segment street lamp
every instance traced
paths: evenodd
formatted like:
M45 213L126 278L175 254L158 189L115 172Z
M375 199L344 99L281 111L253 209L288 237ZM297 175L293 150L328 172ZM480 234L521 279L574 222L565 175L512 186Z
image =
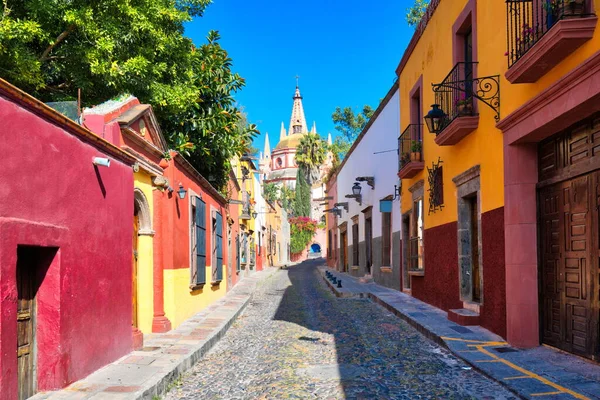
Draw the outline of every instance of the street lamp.
M255 210L252 214L252 216L255 220L257 218L258 214Z
M355 196L359 196L361 193L362 188L359 182L355 182L352 188L353 195Z
M442 109L438 108L441 106L438 104L432 104L432 108L424 118L428 128L430 132L436 135L441 132L446 120L447 116Z
M183 186L181 182L179 185L179 191L178 189L177 193L180 199L184 200L187 192L187 191Z

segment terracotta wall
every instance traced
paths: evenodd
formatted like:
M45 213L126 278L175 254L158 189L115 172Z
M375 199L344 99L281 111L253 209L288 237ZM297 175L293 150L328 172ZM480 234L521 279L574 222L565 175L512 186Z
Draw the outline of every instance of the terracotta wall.
M41 285L37 294L37 352L38 390L59 389L130 352L132 345L132 292L131 288L132 258L133 174L130 166L111 156L110 168L93 166L92 157L107 157L101 147L92 145L69 132L61 125L34 114L5 97L0 97L0 117L3 122L3 137L0 145L3 155L3 167L0 176L0 259L0 297L2 301L0 318L0 389L3 399L16 399L17 382L16 327L17 293L16 278L17 245L46 246L57 249L45 274L40 274Z

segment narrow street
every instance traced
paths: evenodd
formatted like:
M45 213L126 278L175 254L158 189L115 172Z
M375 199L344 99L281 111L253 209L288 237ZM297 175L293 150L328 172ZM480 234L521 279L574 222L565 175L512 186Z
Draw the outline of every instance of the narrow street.
M510 392L470 368L464 363L423 336L407 324L368 300L337 299L328 291L317 272L318 261L308 261L287 270L279 271L257 288L253 300L220 342L181 379L174 384L165 399L281 399L285 398L314 399L360 399L475 398L504 399L515 398Z

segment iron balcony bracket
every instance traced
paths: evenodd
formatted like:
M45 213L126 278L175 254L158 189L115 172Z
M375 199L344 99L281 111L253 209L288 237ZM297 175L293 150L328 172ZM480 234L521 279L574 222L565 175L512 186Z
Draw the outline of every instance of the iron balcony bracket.
M432 84L433 90L436 93L457 90L479 100L494 110L496 114L494 118L498 123L500 119L500 75L492 75L494 76L489 76L474 78L466 80L460 80L448 82L444 82L439 84ZM466 89L471 85L471 90Z

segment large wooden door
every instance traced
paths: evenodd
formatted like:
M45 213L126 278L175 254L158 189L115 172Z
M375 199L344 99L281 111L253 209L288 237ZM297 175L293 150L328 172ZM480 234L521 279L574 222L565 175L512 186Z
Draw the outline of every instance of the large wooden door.
M372 235L372 218L365 218L365 231L366 253L366 265L367 273L370 274L373 260L372 251L372 240L373 242Z
M36 289L35 280L35 264L36 260L31 251L23 247L18 247L17 272L17 289L18 293L17 314L17 351L18 373L18 396L19 400L26 399L34 395L36 391L36 374L35 363L36 354L35 350L36 316L36 308L35 293Z
M594 260L593 254L597 254L597 244L598 226L597 209L598 173L591 173L544 188L539 192L540 224L540 257L542 336L543 342L567 351L591 358L597 353L598 315L597 297L593 292L598 289L593 278L598 276L598 260Z
M348 247L347 232L342 232L341 234L342 250L342 272L347 272L348 268Z

